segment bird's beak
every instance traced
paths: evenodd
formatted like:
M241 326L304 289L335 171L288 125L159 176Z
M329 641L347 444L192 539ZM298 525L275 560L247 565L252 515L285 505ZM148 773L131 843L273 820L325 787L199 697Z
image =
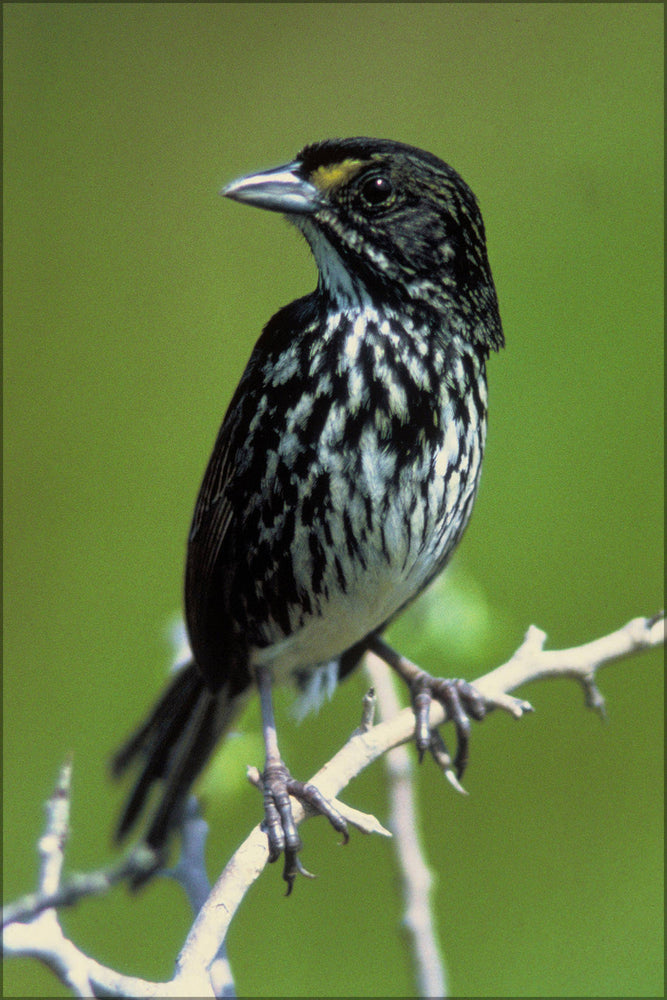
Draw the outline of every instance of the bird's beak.
M225 197L262 208L289 214L308 214L314 212L321 204L321 195L316 187L298 174L300 164L296 161L284 166L244 177L227 184L219 193Z

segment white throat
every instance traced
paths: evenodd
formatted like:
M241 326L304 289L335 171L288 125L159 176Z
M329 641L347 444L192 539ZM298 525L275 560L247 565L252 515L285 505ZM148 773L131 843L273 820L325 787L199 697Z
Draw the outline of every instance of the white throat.
M371 300L362 282L353 280L340 255L315 223L306 215L293 215L288 218L304 235L310 246L318 268L321 284L342 310L347 309L364 308L371 305Z

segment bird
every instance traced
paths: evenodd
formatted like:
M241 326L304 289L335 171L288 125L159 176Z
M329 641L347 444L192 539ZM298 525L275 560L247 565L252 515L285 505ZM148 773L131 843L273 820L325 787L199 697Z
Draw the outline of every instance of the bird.
M347 838L347 822L316 788L293 779L279 748L272 703L273 685L290 681L303 691L345 678L371 649L408 682L415 714L415 740L420 759L428 750L449 773L461 778L467 762L470 719L481 719L491 706L467 681L434 678L390 647L382 635L388 624L444 569L468 524L478 488L487 428L487 360L505 344L480 207L470 188L453 168L429 152L392 140L359 137L312 142L286 165L240 177L220 191L230 200L281 214L305 237L319 270L316 290L280 309L264 327L225 414L198 494L188 539L185 575L185 618L192 659L174 675L150 715L114 756L116 776L135 766L139 772L118 823L117 838L122 841L147 808L149 794L157 783L162 790L142 840L159 858L181 817L190 788L249 693L259 691L266 758L261 781L270 862L282 859L288 895L298 874L310 876L298 857L302 846L289 798L299 798ZM428 727L431 699L441 701L457 732L457 752L453 763L439 732Z

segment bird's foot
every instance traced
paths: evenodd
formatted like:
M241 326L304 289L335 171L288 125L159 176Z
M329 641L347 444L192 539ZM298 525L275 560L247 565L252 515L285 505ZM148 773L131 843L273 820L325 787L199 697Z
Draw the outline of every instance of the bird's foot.
M469 755L470 719L480 721L494 708L501 708L517 718L533 709L527 701L503 694L496 698L487 698L470 683L461 679L446 679L433 677L393 649L380 636L375 636L369 645L370 649L401 675L409 686L415 717L415 741L420 760L428 750L457 790L462 791L460 780L467 766ZM434 699L444 707L447 721L452 721L456 730L457 744L456 755L452 760L438 728L432 728L429 720L430 706Z
M459 783L466 768L469 757L470 720L482 721L493 708L501 708L516 717L532 711L531 703L504 694L496 699L484 697L471 683L464 680L435 678L423 671L417 671L409 680L415 717L415 741L420 760L428 750L457 790L463 791ZM429 722L429 711L432 700L438 701L444 708L447 720L454 723L457 741L456 754L453 761L438 729L432 729Z
M465 680L436 678L421 670L409 681L415 717L415 743L421 761L426 751L431 752L435 760L447 772L453 770L457 781L461 779L468 763L469 754L470 718L480 722L491 708L480 693ZM449 720L454 724L457 741L456 755L452 761L438 729L431 729L429 721L430 704L434 699L442 705Z
M345 819L312 784L305 784L293 778L282 761L268 763L261 777L264 798L265 820L263 825L267 834L269 849L269 862L274 863L283 853L284 857L283 879L287 882L287 896L291 893L296 875L302 875L309 878L315 877L303 867L298 856L302 846L293 815L290 796L299 800L308 811L325 816L333 827L342 835L344 844L348 842L349 836Z

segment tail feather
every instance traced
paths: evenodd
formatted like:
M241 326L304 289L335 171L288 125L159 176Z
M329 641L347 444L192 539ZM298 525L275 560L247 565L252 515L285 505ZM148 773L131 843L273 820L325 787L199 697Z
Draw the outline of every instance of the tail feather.
M150 847L159 850L165 845L170 830L179 817L190 787L207 762L218 739L231 720L235 708L224 687L215 693L209 690L195 664L191 662L178 671L147 719L117 752L112 761L112 772L117 778L138 760L140 764L139 773L119 820L115 836L119 842L130 832L144 810L153 787L157 782L163 782L162 794L144 839Z
M180 809L191 785L209 757L217 738L214 727L218 697L205 689L198 698L188 722L186 730L180 737L177 754L166 778L157 810L151 820L145 839L151 847L158 848L163 845L174 820L180 816Z
M148 743L158 741L161 734L175 728L174 722L187 717L200 688L201 683L192 664L188 663L174 674L172 680L159 699L146 719L131 735L115 754L111 763L113 777L120 777L140 754L145 757Z

